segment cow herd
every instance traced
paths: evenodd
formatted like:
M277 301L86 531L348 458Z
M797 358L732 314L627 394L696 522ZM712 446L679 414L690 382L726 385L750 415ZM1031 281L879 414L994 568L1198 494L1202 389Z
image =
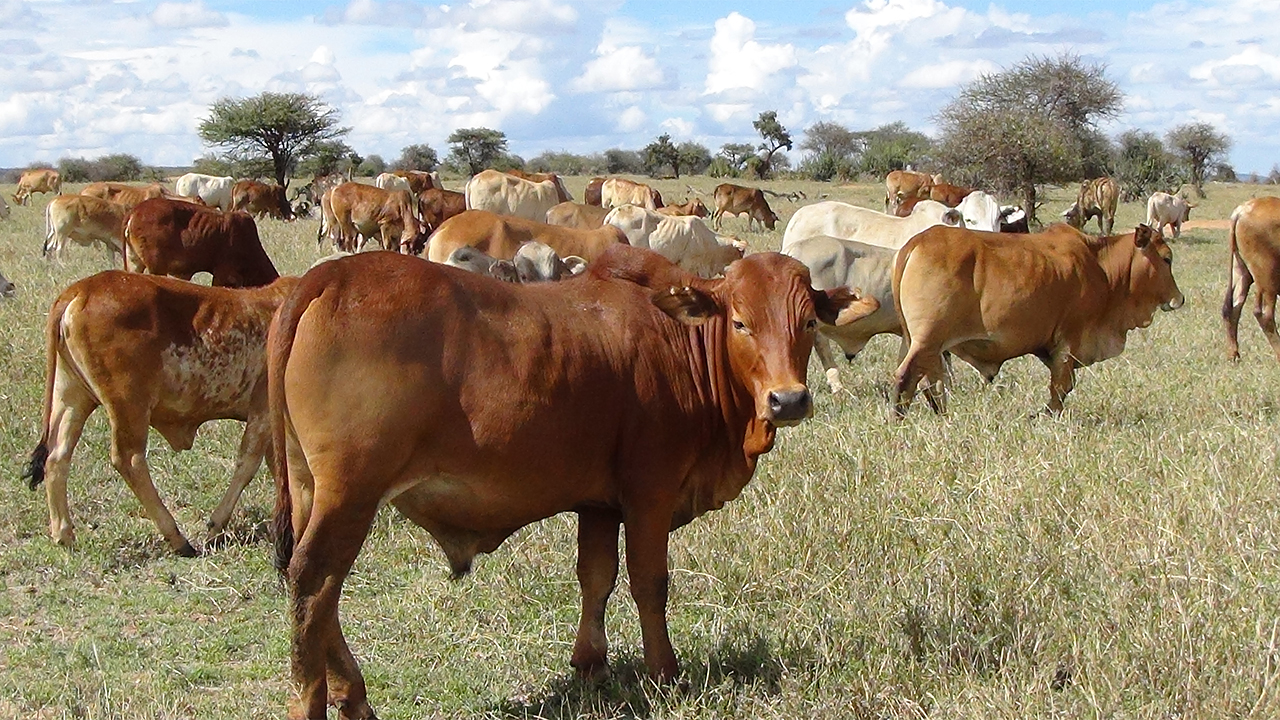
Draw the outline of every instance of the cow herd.
M341 629L338 609L342 586L381 506L389 504L436 539L456 576L529 523L568 511L579 515L577 576L583 603L570 663L587 677L607 671L606 606L617 580L621 534L649 672L666 680L679 671L667 628L668 533L740 495L781 428L803 422L814 410L806 375L811 352L821 360L831 391L842 389L829 340L852 360L873 336L890 332L903 338L890 393L890 417L901 418L920 387L933 410L943 412L951 356L971 365L989 382L1012 357L1034 355L1050 368L1049 412L1060 411L1078 368L1122 353L1128 332L1183 304L1163 226L1177 235L1191 208L1186 198L1159 193L1148 202L1148 223L1111 236L1119 188L1109 177L1085 183L1065 220L1033 234L1007 232L1026 215L983 192L902 171L887 177L884 212L828 200L799 207L784 226L777 253L745 254L746 242L719 233L724 217L741 214L770 232L779 220L760 189L721 184L707 207L698 196L667 206L656 189L622 178L595 178L578 204L558 176L486 170L454 193L431 173L385 173L372 185L319 177L306 188L322 219L317 240L336 249L300 278L279 276L246 210L290 220L295 214L282 187L190 174L175 188L95 183L79 195L63 195L55 170L24 173L14 202L47 192L45 255L60 255L67 244L102 244L134 272L111 270L77 281L56 298L47 316L46 379L41 435L27 470L32 487L45 484L53 540L67 546L75 541L66 488L70 459L88 417L101 405L110 420L110 458L175 554L196 554L155 491L147 464L148 427L178 450L189 449L201 424L218 418L246 423L230 485L208 523L211 538L223 531L242 491L266 457L276 481L275 552L291 594L293 718L322 718L331 704L349 718L373 717L362 676ZM1258 198L1236 208L1230 231L1232 274L1223 311L1234 357L1236 324L1252 282L1259 283L1258 319L1280 359L1274 312L1280 285L1280 198ZM199 271L212 274L213 288L186 282ZM370 241L391 252L358 253ZM1081 231L1096 216L1101 235Z

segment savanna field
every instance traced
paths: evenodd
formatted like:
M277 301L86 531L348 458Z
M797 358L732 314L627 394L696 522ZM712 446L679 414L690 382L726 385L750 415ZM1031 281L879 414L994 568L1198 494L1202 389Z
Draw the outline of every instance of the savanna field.
M609 608L613 678L595 685L576 681L568 662L579 612L574 517L566 514L524 529L457 582L428 534L386 508L347 580L341 605L343 625L381 717L710 718L1272 718L1280 716L1280 508L1277 468L1280 368L1247 309L1241 325L1242 362L1228 363L1219 313L1228 270L1225 220L1237 204L1268 187L1212 184L1181 238L1173 241L1174 271L1187 305L1130 334L1124 355L1083 370L1060 418L1037 414L1047 399L1048 371L1035 359L1013 360L990 388L967 366L957 362L947 417L936 417L919 401L902 424L886 423L884 392L894 368L898 339L884 335L840 373L847 391L831 396L816 360L809 369L816 416L784 431L740 498L672 535L669 624L684 676L677 685L657 686L645 678L636 613L623 572ZM43 488L33 493L18 479L38 438L45 370L44 313L61 289L77 279L119 263L100 249L68 248L61 263L41 258L46 194L0 221L0 271L19 286L0 307L0 718L279 718L289 691L286 595L273 569L267 528L275 491L265 468L245 493L227 541L192 560L173 556L109 460L105 413L95 413L76 452L68 486L78 545L69 551L49 540ZM192 452L174 453L153 431L148 462L160 494L194 544L229 480L242 425L226 421L204 426ZM747 232L745 217L724 224L757 251L777 249L786 218L821 196L879 208L884 187L779 180L762 184L779 192L803 190L809 200L768 199L782 220L775 232ZM316 249L316 219L287 223L266 219L258 224L268 251L282 273L301 273L329 248ZM718 180L698 177L655 182L669 202L683 201L689 184L708 195ZM1075 198L1070 189L1052 191L1040 217L1052 219ZM1130 229L1145 216L1145 203L1124 203L1115 229ZM587 178L570 178L568 186L579 200Z

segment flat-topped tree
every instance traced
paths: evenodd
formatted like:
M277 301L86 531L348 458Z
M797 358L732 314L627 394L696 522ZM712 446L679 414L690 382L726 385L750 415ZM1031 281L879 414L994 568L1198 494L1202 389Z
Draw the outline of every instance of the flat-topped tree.
M207 145L224 148L228 158L237 161L262 159L270 162L276 182L283 187L287 186L287 177L298 161L314 154L327 143L345 136L351 129L339 126L339 112L310 94L264 92L249 98L221 98L211 106L209 116L200 122L199 135Z

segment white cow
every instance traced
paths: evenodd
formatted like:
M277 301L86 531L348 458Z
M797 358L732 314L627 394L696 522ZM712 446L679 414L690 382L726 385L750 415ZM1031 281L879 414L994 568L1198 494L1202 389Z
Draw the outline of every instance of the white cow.
M934 225L962 226L963 217L960 211L931 200L923 200L917 204L909 216L902 218L836 201L825 201L802 207L791 217L784 232L781 251L786 254L791 245L803 239L822 235L867 243L897 250L917 234Z
M1189 219L1189 212L1192 206L1182 195L1172 195L1162 192L1157 192L1152 194L1147 203L1147 211L1146 224L1161 232L1166 224L1172 228L1172 234L1174 238L1180 237L1181 224Z
M385 172L378 175L375 179L375 186L381 189L388 190L403 190L413 193L408 179L388 172Z
M962 215L965 229L989 232L999 232L1001 221L1001 208L996 198L984 192L975 190L966 195L956 208Z
M742 257L746 246L735 238L718 235L697 216L666 216L635 205L624 205L609 212L603 223L619 228L633 246L649 248L691 272L708 278L722 273L729 264Z
M892 277L896 250L828 236L815 236L795 241L784 253L807 265L810 271L811 282L815 290L827 290L843 286L858 291L862 297L875 297L880 307L872 314L842 326L819 325L820 337L815 340L814 351L823 366L830 389L834 394L842 390L838 371L828 341L835 341L841 348L847 359L852 360L876 334L891 333L901 335L901 328L892 293Z
M195 173L187 173L178 178L175 185L175 190L177 195L191 199L196 199L211 207L215 207L228 212L232 209L232 191L236 181L233 177L227 176L221 177Z
M535 182L516 177L496 170L484 170L473 177L466 185L464 191L467 209L484 210L498 214L523 218L539 222L545 222L547 211L561 202L556 182L551 180Z

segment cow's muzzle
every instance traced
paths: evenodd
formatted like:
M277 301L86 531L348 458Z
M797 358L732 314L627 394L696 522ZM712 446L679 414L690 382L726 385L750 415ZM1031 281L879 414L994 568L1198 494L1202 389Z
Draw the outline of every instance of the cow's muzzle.
M784 426L796 424L809 417L812 413L812 399L811 395L806 387L800 385L800 389L770 391L767 396L769 420L777 426Z
M1174 298L1160 306L1161 310L1166 312L1176 310L1182 307L1185 302L1185 296L1179 291Z

